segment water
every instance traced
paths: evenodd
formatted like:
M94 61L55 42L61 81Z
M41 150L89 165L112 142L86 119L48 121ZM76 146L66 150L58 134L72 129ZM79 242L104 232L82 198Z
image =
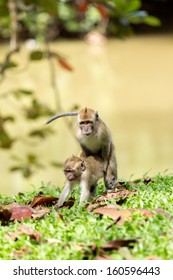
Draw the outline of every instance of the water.
M114 143L115 143L118 163L119 177L125 179L142 177L147 172L151 176L168 169L168 173L172 173L173 163L173 80L172 76L173 70L173 35L141 36L134 37L124 40L113 39L100 46L91 46L82 41L58 42L52 44L51 49L65 55L70 63L74 68L74 72L68 72L62 69L59 65L55 65L57 76L56 80L63 108L67 112L75 103L81 107L87 106L99 111L101 117L111 130ZM39 141L30 147L30 151L34 150L39 154L41 162L46 165L46 169L37 171L29 180L23 180L19 173L12 174L7 172L7 168L12 161L6 152L0 150L0 170L1 182L0 189L1 193L15 193L33 189L32 185L39 187L42 181L51 183L56 186L62 186L64 182L64 176L62 170L51 167L48 163L55 160L64 162L66 158L78 152L80 148L66 126L64 120L60 119L49 125L56 130L57 134L48 138L44 143ZM19 74L8 73L5 81L0 86L0 94L13 87L30 88L34 90L41 101L48 103L55 109L55 102L53 90L50 86L50 80L49 65L47 61L43 61L31 65ZM18 120L17 128L12 127L14 135L17 133L20 137L22 131L27 129L19 111L17 112ZM14 145L14 153L22 157L28 148L20 142ZM16 108L1 100L0 112L16 112ZM43 127L46 119L42 119L37 122L32 122L29 126L38 128ZM25 49L23 48L20 59L24 60ZM1 57L7 47L1 46Z

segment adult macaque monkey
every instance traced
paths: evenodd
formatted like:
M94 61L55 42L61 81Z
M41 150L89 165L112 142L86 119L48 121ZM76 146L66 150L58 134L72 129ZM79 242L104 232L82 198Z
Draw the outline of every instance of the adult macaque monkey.
M99 156L103 159L104 163L104 182L108 191L114 188L115 183L117 179L117 165L115 153L115 148L113 142L112 144L112 139L110 131L104 122L100 118L97 112L92 109L87 108L83 108L78 112L70 112L58 114L47 121L47 124L53 121L58 118L65 116L77 116L77 122L75 128L75 135L80 144L82 150L79 156L86 156L95 155Z
M70 193L75 185L79 183L81 191L80 201L79 205L81 205L83 201L87 201L91 198L90 197L94 195L98 180L103 177L104 173L103 175L104 162L100 157L94 156L82 157L72 156L65 161L64 168L64 173L66 177L66 182L58 201L59 202L55 205L55 209L59 207L63 204L67 197Z

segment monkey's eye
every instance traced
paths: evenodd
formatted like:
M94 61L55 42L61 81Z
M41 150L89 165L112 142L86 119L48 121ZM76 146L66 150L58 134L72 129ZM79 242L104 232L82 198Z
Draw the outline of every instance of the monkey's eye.
M88 120L84 121L81 121L79 124L81 125L85 125L93 123L92 122Z
M96 117L96 121L100 120L99 119L99 116L97 111L95 115Z
M81 163L81 170L84 171L85 169L85 165L83 160Z
M72 171L69 169L64 169L64 173L68 173Z

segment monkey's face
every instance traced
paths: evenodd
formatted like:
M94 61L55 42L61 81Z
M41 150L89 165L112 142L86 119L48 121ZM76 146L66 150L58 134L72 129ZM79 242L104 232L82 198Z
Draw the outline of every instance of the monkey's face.
M66 177L68 181L72 181L76 180L76 175L78 175L74 173L76 172L72 169L64 169L64 172Z
M96 130L98 121L99 120L98 113L91 109L85 108L81 110L78 116L78 123L81 131L83 135L89 136L90 135Z
M88 136L93 132L93 128L94 126L93 122L88 120L83 120L85 121L81 121L79 124L82 134Z
M82 173L85 169L84 162L79 158L75 156L72 156L72 157L68 159L65 163L64 168L64 173L68 181L75 181L80 180Z

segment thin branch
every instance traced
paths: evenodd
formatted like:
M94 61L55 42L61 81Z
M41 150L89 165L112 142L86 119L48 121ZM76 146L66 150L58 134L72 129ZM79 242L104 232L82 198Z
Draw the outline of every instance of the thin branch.
M0 64L0 75L3 75L5 71L8 67L10 60L11 56L15 53L19 51L19 48L15 48L17 49L14 49L8 52L2 64Z
M11 20L11 28L10 45L10 49L3 61L0 65L0 74L1 78L0 81L1 83L4 77L5 72L9 65L10 59L13 54L19 51L18 38L18 23L17 14L16 1L14 0L8 0L9 15Z
M10 51L11 51L15 50L19 48L18 41L18 22L17 11L16 0L8 0L8 4L9 14L11 22L11 27L10 44Z
M61 99L58 87L56 81L56 73L54 61L53 57L52 57L48 42L46 42L46 51L49 63L50 75L50 79L52 88L54 92L56 108L56 112L58 113L63 112L63 109L61 103ZM71 132L71 126L69 122L65 117L64 120L64 121L67 126Z
M60 96L58 87L56 81L56 73L55 69L54 60L50 57L52 56L48 56L49 67L50 71L50 80L52 88L54 92L55 101L56 109L57 112L62 112L62 109ZM49 49L48 52L49 53L50 53Z

